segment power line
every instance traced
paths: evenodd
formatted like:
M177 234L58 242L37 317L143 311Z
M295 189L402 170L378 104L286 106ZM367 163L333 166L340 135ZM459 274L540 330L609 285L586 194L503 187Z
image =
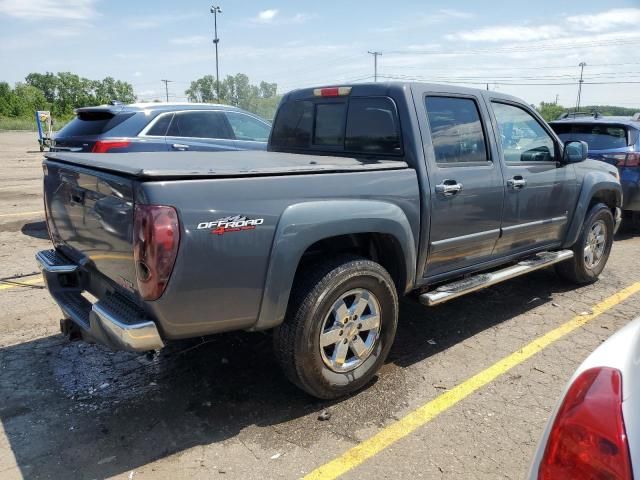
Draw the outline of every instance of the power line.
M594 41L588 42L576 42L561 44L557 44L553 43L549 44L531 44L519 46L489 49L474 49L454 51L430 51L408 50L393 50L384 52L385 54L408 55L453 55L492 54L511 53L537 51L535 52L582 48L632 44L636 44L638 40L633 38L633 40L611 39L612 40L598 42Z

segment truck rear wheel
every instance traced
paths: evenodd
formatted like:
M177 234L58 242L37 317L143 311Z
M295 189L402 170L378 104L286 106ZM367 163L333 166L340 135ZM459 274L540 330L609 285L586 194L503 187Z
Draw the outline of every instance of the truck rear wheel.
M342 256L305 270L297 274L284 323L275 330L274 343L276 356L287 377L296 385L313 396L324 399L331 399L346 395L363 387L370 381L385 361L395 336L398 314L398 299L394 284L388 272L376 262L354 256Z
M578 284L585 284L595 282L604 268L608 259L613 241L614 220L610 209L605 205L600 203L593 206L586 217L581 233L577 241L573 246L574 256L571 260L557 264L556 271L562 277Z

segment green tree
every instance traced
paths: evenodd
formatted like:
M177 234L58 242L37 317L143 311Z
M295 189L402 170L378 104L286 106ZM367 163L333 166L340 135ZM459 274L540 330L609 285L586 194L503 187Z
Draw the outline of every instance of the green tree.
M190 86L185 92L189 101L210 103L219 102L235 106L252 112L267 119L272 119L280 99L277 93L277 84L262 81L259 85L252 85L247 75L239 73L235 75L229 75L220 82L220 88L219 97L216 91L216 82L214 76L208 75L191 82Z
M564 107L551 102L541 102L537 109L541 116L547 121L556 120L560 115L566 111Z

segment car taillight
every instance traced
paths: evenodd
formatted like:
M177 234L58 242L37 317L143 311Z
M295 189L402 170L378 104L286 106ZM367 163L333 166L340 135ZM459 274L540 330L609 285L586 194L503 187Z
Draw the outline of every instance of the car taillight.
M632 152L634 153L622 153L612 154L606 155L606 159L612 160L614 164L618 167L636 167L640 166L640 153Z
M640 166L640 153L628 153L626 157L625 163L625 167L636 167Z
M632 472L627 440L622 413L622 383L621 373L614 368L600 367L584 371L571 385L561 405L549 435L548 442L539 469L538 480L583 479L605 479L632 480Z
M177 212L173 207L152 205L136 205L134 215L134 228L133 237L134 258L136 269L137 282L140 295L146 300L156 300L161 296L165 289L173 269L179 245L180 233Z
M110 139L106 140L100 140L96 141L92 148L91 153L106 153L113 149L124 148L128 147L132 143L127 139Z

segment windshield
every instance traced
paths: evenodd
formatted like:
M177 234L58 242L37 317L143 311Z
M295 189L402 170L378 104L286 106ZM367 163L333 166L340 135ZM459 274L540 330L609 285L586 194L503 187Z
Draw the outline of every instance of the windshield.
M624 148L633 143L630 133L626 127L621 125L599 124L582 124L560 123L551 125L554 130L559 136L563 142L570 141L584 141L588 143L590 149L595 150L607 150Z

